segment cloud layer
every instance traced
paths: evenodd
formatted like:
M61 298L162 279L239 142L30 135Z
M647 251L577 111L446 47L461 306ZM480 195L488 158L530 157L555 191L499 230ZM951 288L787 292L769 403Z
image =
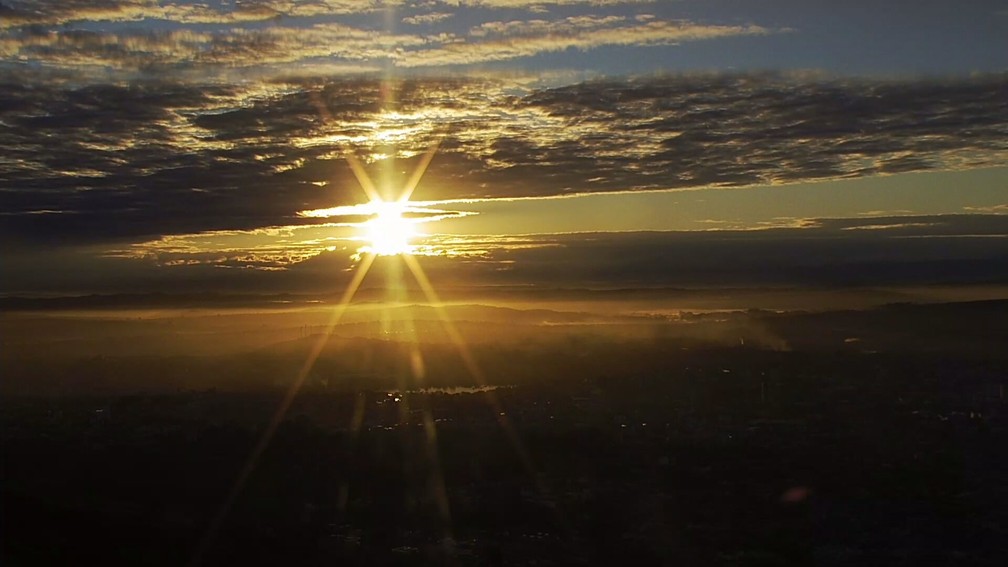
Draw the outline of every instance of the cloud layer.
M19 240L102 241L226 229L249 229L312 222L297 216L298 211L358 203L365 198L344 159L351 151L363 159L377 183L392 190L402 185L428 146L439 140L439 149L415 196L420 199L536 197L588 192L745 185L1003 164L1008 156L1008 78L1002 75L950 81L882 81L814 80L774 75L703 75L589 82L547 90L494 79L420 79L403 81L303 79L245 85L146 81L123 86L8 83L0 87L0 172L4 235Z
M213 7L202 3L158 2L143 0L102 0L95 2L14 2L0 6L0 55L8 66L17 63L77 73L82 77L98 78L172 74L178 77L194 75L204 78L239 69L270 74L323 64L339 66L422 68L468 65L513 60L572 49L586 51L608 46L653 46L737 36L770 34L772 30L753 24L722 25L628 13L556 15L542 13L545 6L580 6L602 11L610 4L635 4L623 2L553 0L546 2L500 1L460 2L430 2L335 0L308 2L265 1ZM469 29L453 24L456 11L465 10L480 15ZM508 15L520 14L518 20L494 21L495 8L508 8ZM394 20L411 29L395 33Z
M923 285L1002 282L1008 279L1008 215L942 215L860 219L809 219L802 227L738 231L691 232L652 232L546 235L523 238L519 247L508 241L473 243L484 247L487 253L470 264L448 261L432 262L432 270L442 268L441 279L456 282L465 274L477 283L571 287L675 287L848 286Z
M494 237L451 237L431 244L463 251L461 255L418 256L429 278L442 289L488 286L515 286L545 290L557 288L718 288L892 286L987 284L1008 282L1008 215L942 215L856 219L809 219L801 227L734 231L603 233ZM210 290L227 291L304 291L337 293L347 285L356 266L349 256L359 243L307 228L262 230L247 234L223 233L164 239L132 250L144 254L142 261L107 258L97 261L76 256L64 256L58 266L36 256L15 256L6 260L5 292L73 291L88 288L105 292ZM380 288L385 282L380 273L367 283ZM315 236L323 240L306 247Z

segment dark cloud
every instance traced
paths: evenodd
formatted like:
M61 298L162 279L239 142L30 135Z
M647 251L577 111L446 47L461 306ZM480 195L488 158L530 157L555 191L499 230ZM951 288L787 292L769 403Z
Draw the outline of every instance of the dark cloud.
M859 219L817 219L807 221L802 228L733 231L607 233L530 236L515 247L513 242L482 242L489 253L469 263L424 257L434 277L453 283L463 279L479 283L571 287L706 287L923 285L1003 282L1008 280L1008 215L942 215Z
M46 210L70 212L74 215L10 216L5 220L6 233L25 238L89 240L190 231L211 228L255 228L294 216L297 202L324 205L315 186L281 182L278 169L301 158L298 151L285 142L293 126L288 122L306 118L304 113L270 117L235 120L228 129L212 123L214 115L241 114L248 93L229 87L142 84L124 87L99 84L66 91L5 84L0 118L6 126L0 135L6 154L0 166L5 183L4 210L10 213ZM211 122L209 129L200 125L203 121Z
M604 233L494 237L454 237L450 245L467 252L460 256L416 256L439 290L485 286L531 286L536 289L565 288L641 288L664 287L705 288L909 286L1008 283L1008 215L897 216L860 219L808 219L795 228L718 231ZM356 245L344 241L329 251L296 259L282 257L294 253L280 245L272 249L209 253L199 248L185 254L183 241L160 256L126 259L58 252L45 255L5 253L4 293L90 291L158 291L339 292L348 284L356 264L350 257ZM399 260L384 257L365 287L382 287L386 282L379 265Z
M364 197L342 158L351 150L363 158L379 184L401 185L432 141L441 139L440 148L415 197L422 199L543 196L573 193L750 184L1000 164L1008 157L1008 78L1002 75L960 80L910 81L807 80L773 75L703 75L584 83L555 89L514 90L514 84L491 79L419 79L387 83L366 78L335 80L301 79L250 85L147 82L122 85L11 82L0 85L0 172L4 238L23 240L96 241L208 230L243 229L311 221L297 218L297 211L358 202Z

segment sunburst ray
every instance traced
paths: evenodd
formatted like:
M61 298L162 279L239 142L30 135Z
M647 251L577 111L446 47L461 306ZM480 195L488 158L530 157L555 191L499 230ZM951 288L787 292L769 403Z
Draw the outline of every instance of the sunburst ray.
M413 194L421 179L426 172L441 142L440 136L434 138L434 140L429 146L404 188L398 200L401 204L409 201Z
M428 301L432 305L452 343L455 347L468 372L482 386L488 386L486 376L454 322L448 314L434 288L417 260L410 255L402 258L410 270ZM539 479L533 459L507 415L505 410L492 389L486 389L485 395L498 422L527 472L539 483ZM547 492L544 486L539 486L542 492Z
M353 149L343 144L340 144L340 150L356 179L370 202L382 201L380 194L360 160ZM310 96L312 102L322 118L323 125L333 122L333 116L321 99L318 91L313 91Z
M317 340L297 375L286 392L284 397L242 468L219 510L211 522L190 564L195 567L200 565L238 497L243 490L280 425L331 335L332 331L342 317L359 288L374 261L375 256L369 253L359 264L350 283L342 295L340 302L336 305L324 332Z
M223 524L261 459L337 325L371 269L378 254L372 251L363 256L355 271L352 279L335 307L323 334L314 345L242 468L221 506L209 525L190 563L193 567L201 565ZM448 315L430 281L415 258L406 252L399 254L437 314L469 373L480 385L487 385L486 377L454 323ZM445 529L445 541L451 543L451 514L438 451L436 424L428 401L421 396L426 455L429 466L428 485ZM536 472L533 461L494 393L487 389L486 395L499 423L524 466L545 496L547 492ZM342 148L346 161L370 203L381 204L386 202L355 152L349 148ZM439 136L429 146L409 178L398 198L390 203L401 205L408 203L431 163L440 144ZM415 326L411 326L412 345L410 367L413 380L419 384L423 379L423 366ZM363 423L365 406L363 397L358 396L351 422L351 450L356 442ZM349 484L344 482L339 487L338 508L345 513L349 498ZM332 116L321 100L317 91L311 96L325 122L331 122ZM400 421L406 423L409 416L405 401L400 410ZM400 383L401 389L406 391L405 384Z

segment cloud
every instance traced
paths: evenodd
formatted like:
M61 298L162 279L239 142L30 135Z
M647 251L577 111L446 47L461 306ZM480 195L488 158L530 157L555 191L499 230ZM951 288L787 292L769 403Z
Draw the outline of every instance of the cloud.
M984 207L974 207L970 206L964 207L964 210L971 213L1008 213L1008 203L1004 204L1001 204Z
M14 1L0 9L4 17L0 22L0 28L28 26L63 25L76 22L130 22L150 19L171 20L186 23L215 23L265 20L276 17L279 13L264 4L241 5L232 11L225 12L202 5L175 3L163 4L148 0L42 0L33 2Z
M468 275L483 284L550 282L557 285L633 283L637 285L724 284L718 277L758 284L781 284L799 276L807 281L789 283L824 284L843 273L843 266L928 263L985 259L993 261L1008 252L1008 215L938 215L865 218L800 219L765 227L689 231L500 235L448 235L434 233L414 240L418 256L453 259L480 269ZM161 237L107 253L117 257L149 260L160 266L189 265L300 270L298 266L321 254L341 254L345 261L366 244L361 237L360 223L364 221L359 206L330 211L330 216L341 216L348 222L278 227L241 231L215 231ZM420 223L464 216L462 212L418 208ZM852 281L877 276L851 273ZM1008 269L996 269L991 273L1008 274ZM955 280L956 273L941 277Z
M161 20L184 24L233 24L268 21L286 17L298 18L365 13L403 4L396 0L313 0L303 1L281 0L255 0L226 5L213 6L201 3L181 2L161 2L154 0L43 0L23 1L15 0L0 5L0 28L62 25L80 22L133 22L145 20Z
M585 51L607 46L652 46L745 35L766 35L774 31L757 25L717 25L683 21L600 16L584 13L557 19L523 19L511 21L486 21L465 29L440 24L450 19L454 12L415 12L410 4L401 19L408 24L426 24L424 33L395 33L364 18L351 25L338 16L402 4L395 2L333 1L300 3L286 2L264 2L240 4L235 9L194 4L120 0L101 0L93 3L74 0L68 2L16 3L4 9L7 16L0 30L0 54L8 68L15 62L51 70L99 69L98 80L132 78L139 73L180 78L199 73L208 78L228 69L271 69L276 73L288 73L291 64L308 65L321 63L369 63L407 68L469 65L510 60L570 49Z
M1004 282L1008 277L1008 220L1005 216L950 215L880 219L810 219L803 228L682 232L649 232L498 236L442 237L426 243L442 253L417 257L432 280L458 286L536 286L541 289L558 288L750 287L775 286L813 287L902 286ZM203 244L179 238L165 240L162 250L146 249L167 271L176 266L218 266L256 271L282 269L287 287L317 287L320 276L328 284L352 267L349 257L358 244L351 241L317 243L312 254L307 247L286 248L264 244L220 250L207 250ZM220 244L233 244L238 235L216 235ZM869 226L875 230L845 230L855 226Z
M884 231L886 236L902 238L945 237L1008 237L1008 215L976 214L964 214L960 215L934 215L924 216L902 215L830 219L813 219L805 222L804 227L818 229L835 233L849 231Z
M286 18L312 18L354 14L365 14L381 10L396 9L412 14L404 17L404 23L417 25L435 23L450 18L452 14L443 10L460 8L521 9L538 12L547 6L581 6L598 7L650 3L654 0L452 0L424 2L414 2L403 0L253 0L229 4L212 5L192 2L145 0L8 0L0 5L0 29L30 26L54 26L85 22L136 22L146 20L160 20L182 24L237 24L261 22ZM431 6L442 8L440 12L423 12Z
M537 290L557 288L721 288L909 286L1002 283L1008 280L1008 215L941 215L842 219L808 219L791 228L678 232L640 232L438 237L423 245L443 249L442 253L417 258L430 278L438 286L536 286ZM355 266L351 256L360 246L351 227L325 224L173 235L104 252L98 258L69 249L22 253L8 247L4 257L8 275L1 291L11 293L80 290L84 285L103 292L148 290L295 291L340 291L348 282ZM873 227L869 230L849 230L854 227ZM377 277L370 285L382 285Z
M440 3L447 5L485 7L498 9L511 8L521 8L528 9L541 8L547 6L569 6L578 5L607 6L637 4L646 4L655 2L657 0L444 0Z
M932 217L902 217L886 219L832 219L812 220L803 228L731 231L613 233L527 236L518 248L492 239L468 244L474 248L481 244L486 251L480 262L456 267L444 261L442 277L457 281L464 276L477 283L570 287L610 287L699 286L743 287L772 285L815 286L912 285L1005 281L1008 274L1008 216L953 215ZM875 230L844 230L855 226L872 226Z
M336 23L321 23L306 27L290 27L274 26L261 29L234 28L219 32L196 31L188 28L160 31L143 29L112 33L77 30L47 30L32 28L13 35L0 36L0 57L62 68L85 67L101 67L113 72L131 72L146 71L149 75L175 71L191 73L198 68L205 69L204 75L211 75L210 69L275 66L288 63L315 62L322 58L350 61L384 60L406 49L429 45L432 41L418 36L390 34L356 28Z
M402 22L409 25L427 25L443 21L454 17L454 13L442 12L431 12L433 13L420 14L403 18Z
M368 78L324 79L308 77L245 84L144 81L120 85L11 81L0 86L0 177L6 181L0 200L6 215L0 234L17 241L97 242L216 230L243 230L303 223L297 212L362 202L360 187L343 158L352 150L366 162L374 178L391 188L400 187L434 140L440 147L415 196L422 200L559 196L580 193L730 186L999 165L1008 159L1008 77L996 76L944 81L853 81L758 75L701 75L594 81L557 88L529 88L493 78L414 79L391 82ZM68 214L31 214L40 210L75 212Z
M522 20L485 22L474 27L468 32L471 37L517 36L537 36L553 34L573 35L579 32L601 28L625 22L627 18L620 16L608 16L602 17L590 16L573 16L554 21L542 20Z
M499 22L486 24L471 31L470 35L484 39L480 41L462 41L446 42L437 47L405 53L396 62L403 67L464 65L509 60L571 49L586 51L606 46L639 46L672 45L683 42L738 36L771 34L771 30L756 25L738 26L700 25L687 22L662 21L609 27L606 26L623 18L577 18L553 23L537 21L525 22ZM498 23L500 27L484 27Z

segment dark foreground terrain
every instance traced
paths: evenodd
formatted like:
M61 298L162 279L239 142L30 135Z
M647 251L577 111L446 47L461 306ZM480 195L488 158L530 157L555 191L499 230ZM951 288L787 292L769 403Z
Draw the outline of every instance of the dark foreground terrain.
M1008 378L1003 301L812 315L747 314L772 341L743 340L728 342L687 336L672 330L651 333L571 330L539 340L472 342L469 353L484 374L475 380L451 343L345 338L328 345L216 530L210 529L316 336L229 357L133 355L97 356L7 350L2 416L2 564L7 565L183 565L195 562L217 565L1004 565L1008 559Z

